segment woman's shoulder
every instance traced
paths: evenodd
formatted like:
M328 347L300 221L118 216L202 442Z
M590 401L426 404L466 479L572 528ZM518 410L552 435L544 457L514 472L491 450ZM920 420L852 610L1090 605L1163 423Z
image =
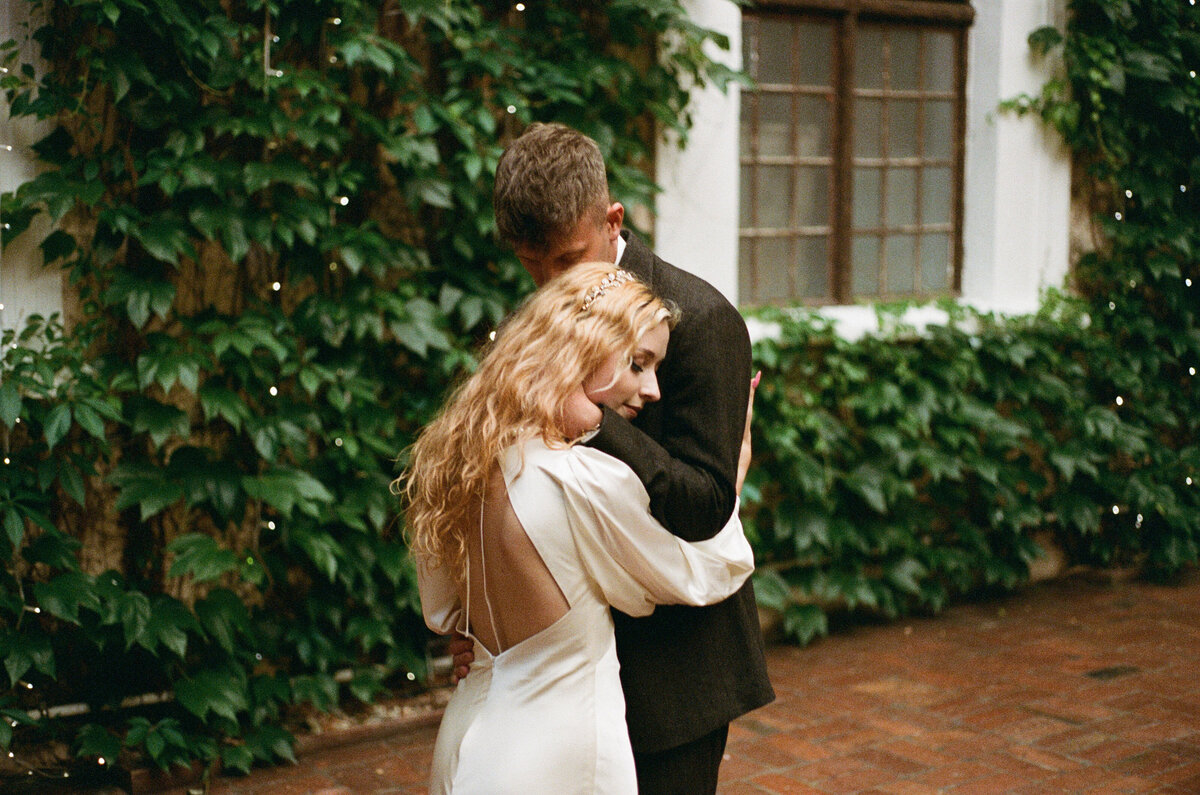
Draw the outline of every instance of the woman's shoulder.
M541 477L548 477L568 487L615 486L626 480L638 480L627 464L608 454L585 444L549 445L539 436L518 445L511 446L505 453L505 475L511 481L535 472Z

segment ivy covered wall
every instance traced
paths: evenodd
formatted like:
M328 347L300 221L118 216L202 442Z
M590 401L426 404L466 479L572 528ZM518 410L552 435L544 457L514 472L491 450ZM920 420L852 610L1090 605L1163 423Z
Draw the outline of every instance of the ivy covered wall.
M455 374L472 365L476 344L531 285L515 260L495 244L490 196L496 159L509 138L534 119L562 120L593 135L611 159L614 191L631 206L648 202L655 125L687 133L685 79L703 84L729 76L701 53L712 35L690 23L676 1L591 3L280 1L21 0L44 25L30 32L48 68L20 61L18 42L3 43L2 86L13 117L46 120L53 131L34 146L46 171L0 198L5 246L35 232L34 219L50 217L56 229L38 242L48 267L64 270L78 303L64 318L41 317L4 335L0 372L0 552L0 652L5 674L0 696L0 747L13 750L18 774L25 750L56 739L82 761L166 766L197 759L233 770L291 755L286 717L300 708L325 709L424 679L427 634L419 617L414 579L397 526L398 502L387 490L404 450ZM168 693L166 702L139 710L120 706L145 693ZM51 719L48 708L84 704L83 717Z

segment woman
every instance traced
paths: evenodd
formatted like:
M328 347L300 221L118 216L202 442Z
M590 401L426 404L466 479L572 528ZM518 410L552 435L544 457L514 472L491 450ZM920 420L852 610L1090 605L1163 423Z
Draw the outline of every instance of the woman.
M625 719L609 606L634 616L650 614L657 603L711 604L733 594L753 570L753 557L735 512L727 527L710 541L688 544L671 535L650 516L645 487L623 462L578 443L600 421L602 404L630 418L659 395L656 377L675 317L635 276L606 263L579 264L538 290L508 322L479 366L417 440L406 479L407 521L426 623L437 633L463 632L475 640L475 660L447 707L435 748L431 786L432 793L634 793L637 786Z

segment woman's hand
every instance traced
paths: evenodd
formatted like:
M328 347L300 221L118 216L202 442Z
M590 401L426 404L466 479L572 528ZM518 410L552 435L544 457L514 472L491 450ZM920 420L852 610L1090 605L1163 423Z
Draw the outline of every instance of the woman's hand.
M576 439L589 431L597 429L601 422L603 415L601 408L586 396L582 385L569 395L563 409L564 428L569 439Z
M752 421L755 392L761 378L760 370L751 381L744 434L739 456L736 484L736 491L740 495L750 464L752 455L751 425Z

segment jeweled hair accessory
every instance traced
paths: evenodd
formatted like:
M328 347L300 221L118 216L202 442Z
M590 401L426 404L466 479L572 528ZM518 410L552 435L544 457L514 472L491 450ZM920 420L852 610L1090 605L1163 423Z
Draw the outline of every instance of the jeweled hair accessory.
M586 294L581 307L581 311L587 311L595 300L603 296L609 288L636 280L635 275L621 268L608 274L596 285L590 288Z

